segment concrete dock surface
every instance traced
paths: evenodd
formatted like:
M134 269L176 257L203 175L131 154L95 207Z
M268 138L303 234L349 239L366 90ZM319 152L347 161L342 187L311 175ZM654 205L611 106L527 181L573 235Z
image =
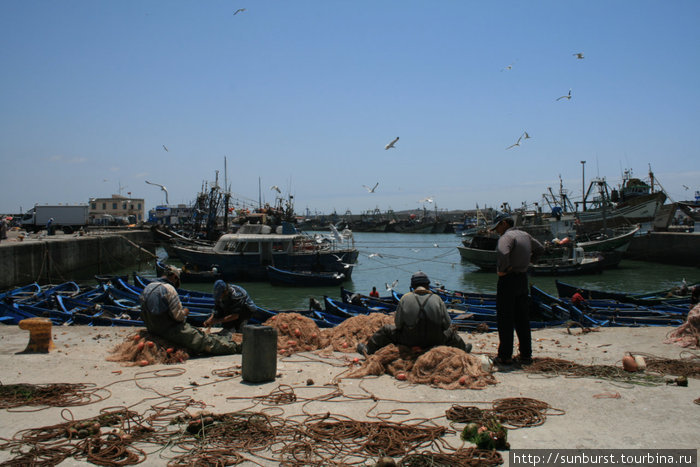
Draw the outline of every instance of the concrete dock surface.
M227 413L241 410L264 411L287 417L309 414L341 414L356 420L414 423L418 419L432 419L434 423L449 429L444 438L453 448L474 446L459 439L464 424L451 422L445 418L445 411L454 405L490 408L492 401L502 398L524 397L543 401L562 413L548 415L543 425L508 430L510 449L688 449L700 446L700 405L693 402L700 397L700 381L690 377L687 388L672 384L642 385L589 377L570 377L528 373L517 367L493 373L499 383L482 390L444 390L425 385L411 385L387 375L355 379L337 378L355 364L356 353L333 353L330 358L311 352L278 357L276 381L260 384L242 382L240 375L241 355L190 359L178 365L127 366L106 360L113 348L138 329L77 326L53 326L52 333L56 349L47 354L21 354L28 342L28 332L13 325L0 326L0 361L2 384L85 383L102 389L104 400L71 408L49 407L38 411L35 406L1 410L0 437L10 439L20 430L53 425L72 419L95 417L104 408L125 407L143 414L156 405L167 404L174 399L191 401L188 411L194 413L203 409L215 413ZM582 333L580 328L551 328L533 331L534 357L550 357L574 361L586 365L621 365L621 358L628 352L678 359L688 350L662 342L673 327L618 327ZM164 466L174 457L173 446L140 445L147 455L143 465ZM474 345L473 353L495 355L498 339L496 333L462 335ZM297 395L297 401L273 406L252 398L278 392L282 388ZM250 460L239 465L279 465L242 452ZM60 465L90 465L85 461L70 458ZM358 465L373 465L379 456L367 456L367 461ZM0 461L11 459L11 453L0 450ZM509 465L508 451L500 451L505 465ZM342 391L339 397L322 397L336 390Z

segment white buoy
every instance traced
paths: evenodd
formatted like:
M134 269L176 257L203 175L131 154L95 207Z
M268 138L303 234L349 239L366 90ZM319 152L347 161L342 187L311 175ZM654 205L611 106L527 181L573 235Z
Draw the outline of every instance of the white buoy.
M634 359L637 365L637 370L640 371L644 371L646 368L646 363L644 358L640 355L636 355L635 354Z

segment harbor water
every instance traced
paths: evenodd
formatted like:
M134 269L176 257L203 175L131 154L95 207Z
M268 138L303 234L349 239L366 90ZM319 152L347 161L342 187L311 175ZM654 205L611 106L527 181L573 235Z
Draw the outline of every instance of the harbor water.
M471 292L482 292L495 293L497 278L495 272L483 272L471 264L462 260L456 247L461 244L461 238L454 234L424 234L368 233L357 232L353 234L355 247L360 251L358 262L354 267L351 280L344 282L342 287L368 295L374 285L382 296L387 294L386 285L398 280L395 290L400 293L408 292L411 274L419 270L425 271L433 283L443 284L445 288ZM561 281L582 287L627 292L640 292L661 290L680 285L684 278L688 284L700 282L700 268L675 266L639 261L623 260L617 269L605 270L602 274L558 277ZM339 287L293 287L273 286L263 282L240 282L259 306L272 309L307 309L311 297L323 302L323 295L339 299L340 291ZM545 276L530 277L531 283L547 292L556 295L555 277ZM155 264L143 264L137 272L148 277L155 277ZM212 284L200 284L186 283L183 288L212 292ZM169 258L168 262L177 265L182 265L175 259ZM130 274L134 268L118 272L122 274ZM158 249L159 256L165 255L165 250Z

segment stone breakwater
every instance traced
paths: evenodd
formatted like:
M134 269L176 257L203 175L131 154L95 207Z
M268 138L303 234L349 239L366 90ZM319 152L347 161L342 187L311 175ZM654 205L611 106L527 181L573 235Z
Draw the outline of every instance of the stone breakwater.
M125 230L117 231L90 232L84 235L66 235L59 233L55 236L27 235L22 232L9 232L8 239L0 241L0 290L23 285L36 281L42 283L58 283L99 274L106 274L128 266L153 260L156 246L150 230Z

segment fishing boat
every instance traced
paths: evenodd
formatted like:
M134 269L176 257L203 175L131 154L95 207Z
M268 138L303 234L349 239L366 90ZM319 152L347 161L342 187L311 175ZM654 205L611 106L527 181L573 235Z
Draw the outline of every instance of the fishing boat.
M587 299L602 299L615 300L624 303L630 303L648 306L658 305L663 304L683 307L687 310L690 305L690 292L695 287L700 286L700 284L684 285L662 290L638 293L618 292L592 289L576 286L556 280L555 281L557 292L560 298L570 298L575 293L580 290L581 295Z
M267 265L287 270L305 270L321 272L336 272L345 274L347 280L351 278L352 269L345 267L355 263L359 253L357 249L350 245L353 241L351 233L346 236L338 234L330 237L316 238L297 232L292 225L284 223L273 234L271 226L259 224L247 224L242 226L237 233L222 235L213 247L185 246L172 246L174 252L184 264L189 264L202 270L206 270L216 266L226 280L240 280L259 281L268 279Z
M269 282L273 285L296 286L316 287L325 286L337 286L347 279L344 273L334 272L322 273L324 272L302 271L293 271L285 270L268 265L267 269Z
M604 253L592 252L586 253L583 248L570 245L564 245L560 247L553 247L539 259L537 263L530 266L529 272L534 275L572 275L599 273L603 270ZM462 246L457 246L462 259L470 262L484 271L495 271L497 258L496 248L499 237L486 233L478 236L466 238ZM621 256L616 260L619 264Z

